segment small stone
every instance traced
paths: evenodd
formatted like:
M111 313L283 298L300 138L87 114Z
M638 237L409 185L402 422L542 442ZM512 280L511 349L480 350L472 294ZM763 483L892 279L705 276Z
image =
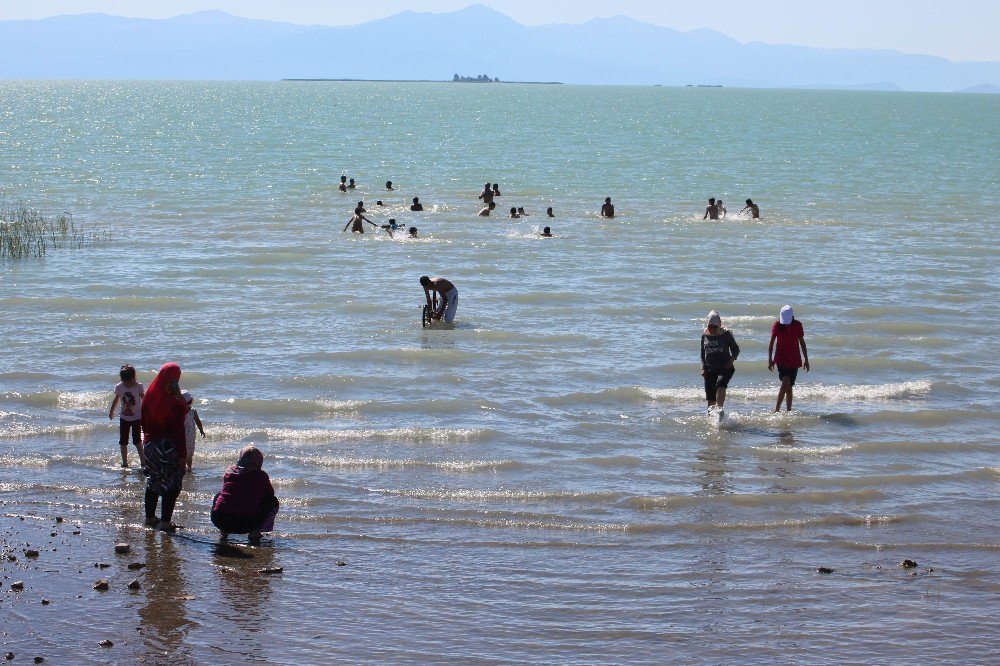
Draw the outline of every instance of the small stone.
M832 574L834 571L834 569L827 567L818 567L816 572L823 574Z
M64 519L60 516L57 516L55 519L56 523L62 523Z
M346 561L337 561L336 564L336 566L345 566L347 565Z
M127 565L127 569L132 570L138 570L143 569L146 565L142 562L132 562Z
M904 559L899 566L906 568L914 568L919 565L914 561L909 559Z
M141 585L140 580L136 579L134 580L133 580L127 585L128 589L133 590L137 590L141 589Z
M42 663L45 661L44 657L39 656L35 656L33 660L36 664Z
M114 643L110 640L106 639L99 642L99 646L106 648L108 648L113 647Z
M12 652L7 652L5 656L5 659L9 661L14 659L15 657L14 653Z
M96 566L95 567L102 569L109 568L111 565L107 563L98 563L94 565Z
M107 579L101 579L96 581L93 587L94 590L103 591L107 591L109 588L109 583Z
M17 557L15 555L11 554L10 553L7 557L7 560L11 562L15 562L17 561Z
M31 549L27 549L24 553L26 557L31 558L35 558L39 557L39 551L37 550Z
M50 537L56 537L57 535L57 533L55 532L51 532L50 535Z
M80 535L81 533L81 531L79 530L75 530L71 533L74 535Z
M283 567L268 567L259 570L258 573L270 575L279 574L283 572Z
M114 548L116 554L126 554L130 552L130 545L127 543L117 543Z
M24 589L24 585L23 581L16 581L12 583L11 584L11 589L19 591Z
M44 597L41 601L41 604L44 605L48 605L51 603L49 599L45 598Z

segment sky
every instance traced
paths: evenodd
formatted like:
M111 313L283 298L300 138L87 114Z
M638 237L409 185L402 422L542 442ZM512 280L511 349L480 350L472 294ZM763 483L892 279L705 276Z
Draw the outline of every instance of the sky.
M701 2L682 0L478 0L482 3L528 26L549 23L580 23L594 18L622 14L651 23L684 31L702 28L714 29L744 42L756 41L833 48L883 48L942 56L954 60L1000 60L1000 0L714 0ZM42 18L55 15L95 12L134 17L161 18L216 8L239 16L306 24L347 25L382 18L406 10L438 12L455 10L473 4L474 0L0 0L0 20Z

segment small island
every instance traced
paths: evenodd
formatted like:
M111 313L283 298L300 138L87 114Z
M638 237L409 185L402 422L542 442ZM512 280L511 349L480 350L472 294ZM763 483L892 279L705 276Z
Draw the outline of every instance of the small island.
M489 75L483 74L476 76L461 76L456 73L452 80L453 82L472 83L500 83L500 78L491 78Z

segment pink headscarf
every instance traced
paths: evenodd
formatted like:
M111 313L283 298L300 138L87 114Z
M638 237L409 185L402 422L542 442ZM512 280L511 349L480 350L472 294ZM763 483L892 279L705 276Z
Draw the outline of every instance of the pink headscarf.
M141 420L142 428L147 440L167 438L172 440L180 458L186 457L186 447L184 427L184 417L191 408L179 395L178 384L181 374L180 366L175 363L165 363L146 391L142 407Z

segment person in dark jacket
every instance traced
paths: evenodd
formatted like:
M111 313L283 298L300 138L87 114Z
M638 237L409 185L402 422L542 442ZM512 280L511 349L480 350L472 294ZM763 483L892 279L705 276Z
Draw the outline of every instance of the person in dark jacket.
M701 337L701 355L702 367L701 374L704 379L705 390L709 414L717 407L720 420L725 415L723 410L728 384L735 371L734 363L740 351L731 331L722 327L721 317L717 311L713 310L709 313L706 327Z
M211 513L211 521L222 533L223 540L227 539L229 534L247 534L252 543L260 542L263 533L272 531L279 504L267 473L262 470L263 454L252 444L241 449L238 462L227 470L224 476L222 490L215 496Z

